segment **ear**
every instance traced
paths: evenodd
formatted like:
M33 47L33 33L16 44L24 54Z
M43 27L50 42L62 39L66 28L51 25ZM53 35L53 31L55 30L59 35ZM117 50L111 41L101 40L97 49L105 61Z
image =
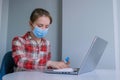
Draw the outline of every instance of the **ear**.
M29 20L29 25L32 26L32 22L30 21Z
M32 30L33 30L34 27L31 21L29 21L29 25Z

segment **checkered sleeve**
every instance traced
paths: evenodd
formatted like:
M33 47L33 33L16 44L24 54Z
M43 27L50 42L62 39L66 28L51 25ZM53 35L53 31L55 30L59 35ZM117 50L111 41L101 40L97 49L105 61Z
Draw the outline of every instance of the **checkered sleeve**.
M19 68L26 69L33 69L34 67L34 61L28 59L25 54L26 54L24 50L25 50L24 44L24 40L20 37L15 37L12 41L12 51L13 51L12 55L15 62Z
M48 51L47 59L48 61L51 60L51 46L49 41L47 41L47 45ZM48 69L52 69L52 67L51 66L47 66Z
M49 41L47 41L48 49L47 61L48 60L52 59L51 58L51 46Z

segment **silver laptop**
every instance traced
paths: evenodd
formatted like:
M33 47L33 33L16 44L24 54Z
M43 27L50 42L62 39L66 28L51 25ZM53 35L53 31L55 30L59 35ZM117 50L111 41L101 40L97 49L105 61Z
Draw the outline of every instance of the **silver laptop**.
M75 75L89 72L94 70L99 62L102 55L107 45L107 41L105 41L105 40L101 38L96 36L93 41L87 53L82 61L80 68L72 68L72 72L71 70L69 71L64 71L64 68L62 71L53 69L47 69L44 71L45 73L58 74L68 74Z

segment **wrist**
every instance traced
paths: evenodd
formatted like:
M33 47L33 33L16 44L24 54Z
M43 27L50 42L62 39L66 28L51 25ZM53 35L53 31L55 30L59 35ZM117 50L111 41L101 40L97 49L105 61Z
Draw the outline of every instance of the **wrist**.
M46 66L49 67L49 66L53 67L51 65L53 61L49 61L51 60L47 61L47 62Z

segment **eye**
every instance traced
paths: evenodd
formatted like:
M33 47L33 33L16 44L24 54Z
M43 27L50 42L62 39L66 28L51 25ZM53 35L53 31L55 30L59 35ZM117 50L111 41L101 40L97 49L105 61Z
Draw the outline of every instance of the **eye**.
M49 26L50 25L46 25L45 28L48 28Z
M39 25L37 26L39 27L43 27L43 25L41 24Z
M48 28L48 26L44 27L47 28Z

